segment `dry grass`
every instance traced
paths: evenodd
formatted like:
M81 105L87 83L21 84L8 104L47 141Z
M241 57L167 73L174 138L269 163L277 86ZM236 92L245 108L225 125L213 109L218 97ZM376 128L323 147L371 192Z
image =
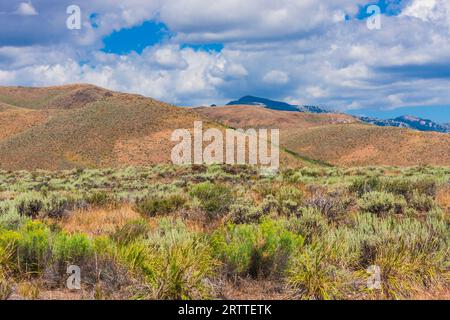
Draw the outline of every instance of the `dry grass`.
M30 110L17 108L18 109L9 109L2 111L0 109L0 140L4 139L27 130L34 126L40 125L48 120L52 112Z
M438 204L443 208L446 208L450 213L450 185L447 185L439 190L438 192L437 199Z
M65 220L61 222L61 227L65 230L72 233L78 232L79 233L84 233L92 236L105 235L113 232L127 223L128 221L140 218L140 215L132 209L131 205L125 205L118 208L98 208L86 210L80 210L73 213Z

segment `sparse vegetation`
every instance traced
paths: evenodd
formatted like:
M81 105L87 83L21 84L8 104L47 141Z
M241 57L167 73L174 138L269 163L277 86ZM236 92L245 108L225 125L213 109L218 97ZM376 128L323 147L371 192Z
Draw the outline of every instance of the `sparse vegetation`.
M224 282L238 291L240 281L256 284L262 281L277 282L277 290L294 299L405 299L417 296L424 292L448 292L449 238L450 231L449 206L444 194L449 187L450 169L437 167L302 168L284 170L274 177L264 178L252 167L207 166L179 167L161 165L153 167L131 167L119 169L92 169L61 171L0 171L0 299L6 299L13 294L28 299L41 299L47 291L64 290L67 264L76 264L83 270L83 286L88 298L208 299L221 297L234 298L222 292ZM366 285L369 275L366 270L373 265L380 266L382 283L380 290L369 290Z

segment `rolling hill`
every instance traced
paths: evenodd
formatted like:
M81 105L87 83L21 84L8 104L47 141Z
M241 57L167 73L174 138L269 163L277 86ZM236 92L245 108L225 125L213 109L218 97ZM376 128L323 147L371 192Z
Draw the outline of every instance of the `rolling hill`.
M450 165L450 135L436 132L422 132L403 128L389 127L380 127L364 123L351 116L343 114L319 114L295 112L278 111L256 106L226 106L220 107L198 109L199 113L234 128L264 127L279 128L281 133L280 141L283 146L299 155L337 165L353 166L374 165L387 165L410 166L423 164L436 165Z
M114 92L89 85L71 85L58 87L40 88L6 87L0 88L0 168L6 170L35 169L67 169L77 167L118 167L132 165L146 165L170 162L171 150L176 143L169 141L173 130L183 128L192 129L194 121L204 121L204 128L215 127L224 130L224 126L208 119L190 109L177 107L143 96ZM287 163L300 164L301 160L283 151L280 161Z
M338 165L415 165L419 164L450 165L450 135L431 132L423 132L391 127L379 127L362 122L357 118L343 114L278 111L266 107L238 105L192 109L178 107L138 95L115 92L90 85L68 85L66 86L42 88L0 87L0 168L6 170L35 169L67 169L77 167L121 167L131 165L146 165L170 162L171 149L176 143L169 141L173 130L183 128L192 129L194 121L203 121L205 128L214 127L224 131L226 127L239 128L279 128L281 132L281 163L290 166L307 164L328 163Z

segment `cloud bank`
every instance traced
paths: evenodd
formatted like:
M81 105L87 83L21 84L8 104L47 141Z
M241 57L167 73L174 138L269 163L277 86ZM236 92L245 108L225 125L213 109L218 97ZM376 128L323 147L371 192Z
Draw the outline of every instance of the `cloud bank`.
M313 0L283 0L279 1L259 0L219 0L212 2L200 0L178 0L80 1L83 17L82 30L67 30L65 26L66 14L64 9L74 1L35 0L30 2L14 1L0 4L4 27L0 31L0 85L52 85L76 82L88 82L115 90L139 93L173 103L194 105L224 102L248 94L280 99L293 103L323 105L342 110L365 108L395 108L413 106L450 105L450 3L445 0L397 0L391 2L400 8L398 15L382 15L381 30L368 30L365 20L356 18L368 1L348 0L317 1ZM102 52L103 38L118 30L136 27L149 20L165 24L172 35L143 50L141 54L134 52L124 55ZM196 44L222 43L222 51L195 50L185 43ZM96 17L94 26L91 20L94 12Z

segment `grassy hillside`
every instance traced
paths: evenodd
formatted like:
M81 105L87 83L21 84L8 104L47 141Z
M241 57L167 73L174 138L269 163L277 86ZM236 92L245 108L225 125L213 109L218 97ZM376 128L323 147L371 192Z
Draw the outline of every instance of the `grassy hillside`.
M303 156L337 165L388 165L411 166L420 164L439 165L450 165L450 135L446 134L422 132L392 127L379 127L361 123L351 116L339 114L316 114L278 111L252 106L233 106L229 107L216 107L196 109L199 113L235 128L262 127L279 128L281 133L281 142L284 147Z

